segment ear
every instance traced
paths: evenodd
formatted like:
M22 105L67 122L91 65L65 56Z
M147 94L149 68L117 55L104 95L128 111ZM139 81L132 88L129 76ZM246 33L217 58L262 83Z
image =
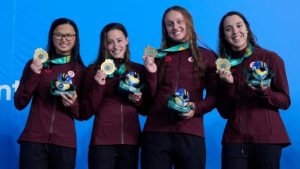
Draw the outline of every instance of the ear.
M126 39L125 37L126 45L128 45L129 41L129 40L128 36Z

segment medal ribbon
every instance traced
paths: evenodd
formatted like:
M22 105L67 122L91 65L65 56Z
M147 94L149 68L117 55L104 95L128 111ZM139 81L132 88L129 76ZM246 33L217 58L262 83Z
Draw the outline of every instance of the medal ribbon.
M50 65L51 64L64 64L70 62L71 58L71 56L69 55L67 56L58 58L50 60L48 60L42 64L44 65L42 66L49 67Z
M164 58L167 54L169 52L174 52L181 51L185 50L189 48L189 42L185 42L187 43L182 43L178 45L165 49L160 49L157 51L158 53L156 57L154 58Z
M243 57L235 59L231 59L231 57L229 54L227 57L232 67L238 65L243 62L243 60L251 55L252 55L253 51L253 47L250 43L247 48L245 50L245 55L244 53Z
M126 68L125 69L125 64L124 63L120 65L122 66L119 67L119 69L115 70L113 74L108 75L109 78L113 78L115 74L116 75L122 76L125 72Z

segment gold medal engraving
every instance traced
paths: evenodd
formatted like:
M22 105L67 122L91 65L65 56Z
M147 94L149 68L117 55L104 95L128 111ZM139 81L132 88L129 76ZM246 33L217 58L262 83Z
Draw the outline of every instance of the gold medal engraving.
M116 67L112 59L105 59L105 60L101 65L100 69L104 71L107 75L109 75L113 74L116 69Z
M41 48L37 48L35 51L34 56L34 60L38 59L39 61L40 59L41 63L43 63L47 61L48 59L48 53L44 50Z
M156 57L158 53L157 50L149 45L146 47L145 46L144 52L144 56L149 56L155 58Z
M227 59L219 58L218 58L215 63L216 63L217 69L219 71L222 69L227 72L230 72L231 65L229 61Z

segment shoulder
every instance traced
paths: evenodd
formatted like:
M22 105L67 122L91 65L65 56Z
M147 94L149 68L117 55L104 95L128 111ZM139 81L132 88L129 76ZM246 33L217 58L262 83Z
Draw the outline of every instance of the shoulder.
M216 53L213 51L213 50L202 47L198 47L198 49L200 53L200 56L201 54L203 58L204 57L216 59L217 57Z
M203 63L211 65L214 65L214 63L217 58L217 56L215 52L209 49L201 47L198 47L199 51L200 51L200 55L202 59Z
M276 61L279 62L283 62L282 58L275 52L261 47L255 47L254 50L254 54L258 56L258 57L262 57L263 60L275 61L276 63Z

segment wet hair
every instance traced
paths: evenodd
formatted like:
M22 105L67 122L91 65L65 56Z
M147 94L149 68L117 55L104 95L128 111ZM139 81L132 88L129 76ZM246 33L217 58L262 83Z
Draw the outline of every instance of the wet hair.
M100 65L105 59L110 58L111 58L111 54L110 56L108 49L107 51L107 35L109 31L114 30L118 30L122 32L124 34L125 38L128 38L128 34L126 29L124 25L120 23L109 23L103 28L100 34L100 43L99 50L97 58L96 62L95 60L96 67L94 68L98 69ZM126 62L127 63L128 63L130 59L130 57L129 42L126 47L126 51L125 51L123 63L127 66ZM126 71L128 68L126 67Z
M80 49L79 51L80 45L78 28L74 21L70 20L72 19L64 18L58 18L52 22L48 35L48 38L47 51L49 55L50 59L51 59L55 58L58 54L56 52L53 40L53 34L55 29L60 25L67 24L71 25L74 29L76 36L74 45L71 51L71 61L81 63L79 64L84 65L80 55Z
M174 42L169 36L166 28L165 19L166 15L171 11L176 11L182 14L185 20L186 25L187 37L190 43L189 46L190 46L189 50L194 61L194 68L197 73L197 75L199 78L203 77L204 73L204 65L199 52L197 41L199 39L194 28L193 20L191 14L184 8L180 6L172 6L165 10L164 14L163 15L161 25L162 23L162 35L161 48L164 49L176 45L177 42ZM158 61L159 82L162 82L164 74L164 68L166 63L165 63L163 59L162 59Z
M225 40L224 26L224 22L227 17L235 15L240 17L243 21L245 24L248 31L248 36L247 40L253 47L254 45L258 46L256 43L256 38L254 34L252 33L249 22L247 20L244 15L239 12L235 11L230 11L223 16L219 25L219 37L218 52L220 57L225 58L227 57L228 53L230 53L231 49L231 47L229 43Z

